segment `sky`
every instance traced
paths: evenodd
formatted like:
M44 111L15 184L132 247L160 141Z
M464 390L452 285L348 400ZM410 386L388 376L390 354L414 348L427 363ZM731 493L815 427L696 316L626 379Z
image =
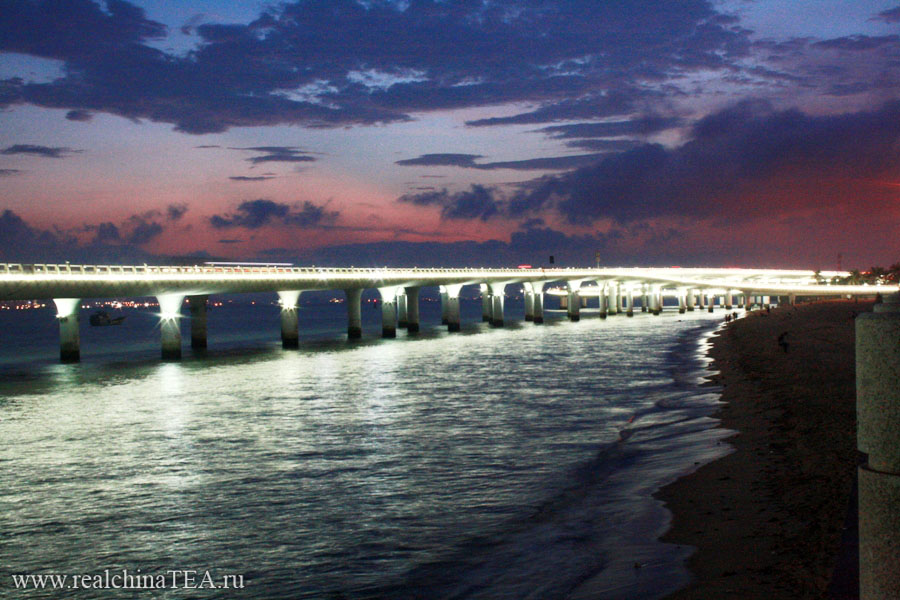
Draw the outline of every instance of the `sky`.
M900 263L900 2L896 0L639 0L302 0L291 2L204 0L0 0L0 262L191 263L207 260L271 261L338 266L514 266L518 264L589 266L718 266L847 269Z

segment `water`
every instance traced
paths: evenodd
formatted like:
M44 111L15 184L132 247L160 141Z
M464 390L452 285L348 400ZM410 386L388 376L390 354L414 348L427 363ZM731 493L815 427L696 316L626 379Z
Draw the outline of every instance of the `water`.
M380 312L364 309L364 341L346 342L344 305L326 304L301 310L301 350L283 351L278 341L277 308L262 302L254 306L224 306L209 312L210 351L175 363L161 363L153 314L131 311L122 327L82 328L82 364L59 365L52 311L1 312L0 388L0 597L57 598L60 590L13 590L12 573L100 574L105 571L153 574L186 582L174 570L208 571L218 584L224 575L243 575L244 589L66 590L72 598L573 598L658 598L687 582L686 549L657 542L670 517L651 494L665 483L726 451L710 416L718 397L715 389L698 387L705 372L704 343L722 316L703 313L621 316L570 323L551 313L544 327L515 322L501 330L480 324L480 303L463 301L463 333L447 335L439 325L439 304L423 302L421 336L382 341L377 337ZM521 302L509 301L507 315L522 315Z

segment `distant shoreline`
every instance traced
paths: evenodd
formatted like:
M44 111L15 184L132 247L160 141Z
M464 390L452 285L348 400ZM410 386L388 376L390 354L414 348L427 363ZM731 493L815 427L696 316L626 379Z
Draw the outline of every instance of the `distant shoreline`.
M871 302L827 301L754 312L728 325L712 338L710 353L715 382L722 387L723 405L718 415L721 427L737 431L727 441L736 451L674 482L656 494L674 515L672 527L661 540L698 548L687 563L695 581L667 598L674 600L724 598L728 597L777 599L822 598L831 580L850 498L856 464L854 316L871 310Z

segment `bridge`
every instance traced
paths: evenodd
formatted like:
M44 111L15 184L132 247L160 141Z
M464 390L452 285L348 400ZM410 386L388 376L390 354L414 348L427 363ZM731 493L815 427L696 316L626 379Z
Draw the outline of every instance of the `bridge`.
M538 324L544 321L544 294L559 295L570 320L578 322L584 297L598 296L600 318L621 314L633 316L636 308L657 315L663 310L665 297L676 298L679 312L705 309L712 312L717 304L727 310L742 305L748 311L754 305L764 305L773 296L793 303L797 296L834 297L871 296L899 291L897 286L822 284L836 277L846 277L850 273L791 270L716 268L573 268L534 269L328 268L257 265L150 266L76 265L64 264L0 264L0 301L51 299L56 306L60 335L60 358L66 363L80 360L79 313L81 298L155 297L159 302L162 358L180 359L182 348L180 318L185 297L189 304L192 348L207 347L206 303L210 294L276 292L281 306L281 337L284 348L299 346L297 305L303 290L344 290L347 302L349 339L361 337L361 296L364 289L377 289L381 297L382 337L395 337L398 326L413 334L419 330L419 293L422 287L439 287L441 295L442 322L452 331L460 330L459 294L464 286L479 285L483 319L498 327L503 327L505 290L508 285L521 285L525 296L525 320Z

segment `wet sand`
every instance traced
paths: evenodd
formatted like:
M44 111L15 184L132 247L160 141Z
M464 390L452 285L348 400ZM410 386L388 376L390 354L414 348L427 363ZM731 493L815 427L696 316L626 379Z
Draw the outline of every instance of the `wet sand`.
M696 581L669 599L778 599L825 598L838 555L856 468L855 423L854 316L872 309L869 302L829 301L754 312L729 324L713 340L711 368L720 372L712 379L722 387L721 426L737 432L725 442L735 448L734 452L685 476L656 494L673 512L673 526L662 540L676 544L698 548L687 564ZM777 342L786 331L787 352Z

